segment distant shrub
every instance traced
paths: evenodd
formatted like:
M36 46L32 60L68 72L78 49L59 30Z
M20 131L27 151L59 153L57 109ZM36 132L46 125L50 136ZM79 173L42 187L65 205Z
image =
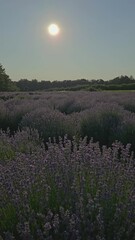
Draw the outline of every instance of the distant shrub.
M85 89L91 92L100 91L100 90L101 89L96 86L91 86Z

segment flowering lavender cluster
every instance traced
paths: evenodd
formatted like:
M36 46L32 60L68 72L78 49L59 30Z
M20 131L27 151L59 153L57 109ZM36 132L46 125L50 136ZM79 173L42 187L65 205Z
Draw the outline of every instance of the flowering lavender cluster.
M89 239L94 240L122 240L135 239L135 156L133 150L135 151L135 93L79 92L74 93L72 92L51 93L9 93L4 95L0 95L0 207L0 240L65 240L85 240Z
M125 147L119 142L116 141L110 149L103 145L102 150L98 143L93 143L92 139L88 144L86 138L78 142L75 138L72 142L65 135L64 141L59 137L59 143L48 141L48 150L45 150L44 146L40 140L38 133L27 130L28 131L18 132L15 136L11 138L8 133L1 132L0 137L0 145L2 150L4 145L7 146L7 151L0 151L0 171L1 181L0 196L1 208L0 213L1 217L0 219L1 239L14 239L18 240L33 239L93 239L91 240L100 239L128 239L135 240L135 160L132 153L130 153L130 143Z

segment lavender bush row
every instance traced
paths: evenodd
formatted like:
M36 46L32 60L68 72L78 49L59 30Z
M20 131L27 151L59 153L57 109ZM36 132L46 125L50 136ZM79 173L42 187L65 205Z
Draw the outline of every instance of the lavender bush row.
M91 92L83 91L73 92L69 91L71 92L44 92L18 93L0 93L0 101L9 102L14 99L22 101L25 100L36 101L47 102L47 101L53 105L53 107L58 108L64 107L64 105L67 102L73 103L70 105L77 104L78 104L84 109L88 108L96 103L103 102L113 103L114 102L124 106L127 104L135 105L134 101L135 97L135 92Z
M34 107L34 109L38 108L39 106L41 107L45 107L49 106L52 109L57 109L67 114L69 114L73 112L79 112L83 110L88 109L94 106L98 103L118 103L118 104L123 106L125 109L129 107L127 110L133 111L133 109L135 105L134 103L135 93L132 92L128 93L116 93L98 92L94 93L84 92L61 92L43 93L39 92L41 93L17 93L13 94L7 93L3 96L3 92L0 96L0 103L3 102L6 108L9 112L13 110L19 105L19 109L24 109L24 106L26 109L28 104L29 106L28 111ZM4 96L6 100L4 102Z
M134 143L135 135L135 114L123 109L122 107L115 103L97 103L96 105L90 108L79 113L74 113L67 115L58 111L59 110L53 110L49 108L40 108L32 111L24 116L21 121L19 125L22 128L28 127L33 129L37 129L39 133L44 139L45 143L49 137L56 137L57 141L59 136L63 137L66 133L71 140L74 135L78 138L88 136L88 141L93 137L94 141L99 141L101 146L104 145L110 146L116 140L122 141L124 144L131 143L132 147L131 149L135 151L135 141Z
M8 127L13 132L19 128L22 129L26 127L32 128L36 128L41 136L47 141L49 137L53 137L64 136L64 134L68 134L68 136L71 140L74 135L79 138L87 135L89 140L92 136L95 141L99 141L101 146L106 145L110 146L116 140L120 140L125 144L130 143L132 144L132 148L135 152L135 115L134 111L135 105L135 93L132 92L128 93L116 93L98 92L94 93L84 92L55 92L51 93L12 93L6 93L4 99L3 92L0 96L0 129L6 130Z
M18 132L14 137L7 133L1 132L0 137L0 146L7 146L7 151L12 152L12 156L5 151L0 153L0 174L1 178L0 199L1 204L0 217L0 238L5 240L10 239L20 240L33 239L80 239L85 240L89 239L96 240L101 239L108 240L113 239L126 240L128 239L135 240L135 160L130 150L130 143L125 147L118 141L114 142L110 148L103 146L101 150L99 143L95 143L91 140L88 144L86 138L80 139L79 143L75 139L72 141L65 136L63 141L60 137L58 145L53 139L53 143L49 139L48 146L48 150L45 150L37 132L28 131Z

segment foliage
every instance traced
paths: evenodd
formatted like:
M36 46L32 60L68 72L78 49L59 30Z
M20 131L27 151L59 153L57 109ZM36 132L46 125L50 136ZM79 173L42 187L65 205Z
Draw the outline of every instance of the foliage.
M0 92L3 91L14 91L18 90L17 86L14 84L6 73L5 70L1 64L0 65Z
M120 76L122 77L117 77L111 80L105 81L101 79L96 80L92 80L80 79L75 80L51 81L53 82L46 80L48 81L43 80L40 82L39 82L35 79L34 79L31 81L27 79L22 79L17 82L14 82L16 85L20 90L21 91L40 91L44 90L48 91L70 91L87 90L91 91L108 90L135 90L135 79L131 76L132 77L124 76Z
M128 77L129 76L123 76L117 77L111 80L105 81L103 79L93 80L81 79L73 80L53 81L52 82L47 80L37 81L36 79L32 79L31 81L27 79L20 79L19 81L13 82L6 73L5 70L1 64L0 65L0 91L20 91L24 92L33 91L40 91L44 90L49 91L72 91L87 90L91 91L110 90L135 90L135 80L132 76Z

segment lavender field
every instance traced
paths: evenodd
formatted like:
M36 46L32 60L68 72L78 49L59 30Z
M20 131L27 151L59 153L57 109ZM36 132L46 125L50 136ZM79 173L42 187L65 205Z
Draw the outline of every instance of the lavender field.
M135 92L85 92L80 92L10 93L0 93L0 205L0 240L71 240L135 240L135 124Z

